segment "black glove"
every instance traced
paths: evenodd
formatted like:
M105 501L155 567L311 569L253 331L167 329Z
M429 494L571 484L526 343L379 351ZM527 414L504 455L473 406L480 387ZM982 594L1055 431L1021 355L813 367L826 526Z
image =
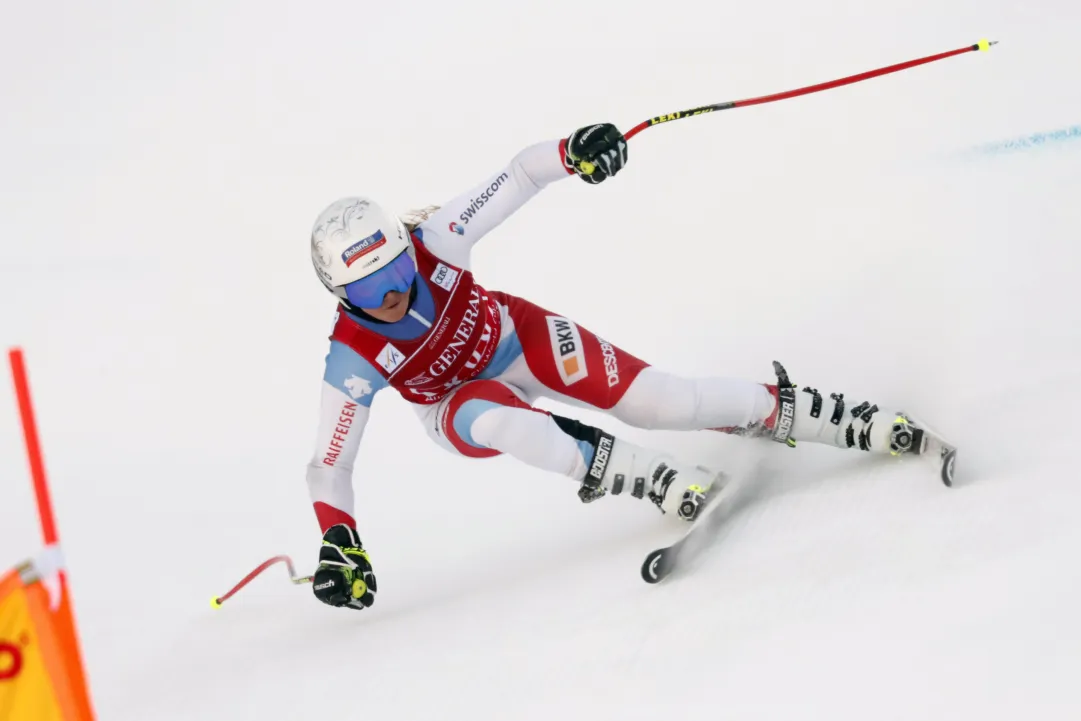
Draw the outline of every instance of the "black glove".
M376 590L376 581L368 554L363 548L356 530L342 523L328 528L323 537L323 544L319 554L319 564L313 578L313 592L318 599L332 606L362 609L371 606L374 601Z
M581 179L590 184L596 184L619 172L627 162L627 142L622 133L611 123L603 123L587 126L576 130L567 138L563 162L567 168L574 171Z

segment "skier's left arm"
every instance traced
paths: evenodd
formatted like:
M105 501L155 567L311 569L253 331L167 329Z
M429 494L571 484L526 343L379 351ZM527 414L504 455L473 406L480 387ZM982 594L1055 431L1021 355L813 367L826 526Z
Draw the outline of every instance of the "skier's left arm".
M473 188L444 204L418 228L420 238L435 254L451 262L467 266L468 249L486 234L508 218L549 184L574 174L591 184L597 184L620 171L627 161L627 143L623 136L613 125L605 123L587 126L573 132L567 138L537 143L522 150L504 167Z

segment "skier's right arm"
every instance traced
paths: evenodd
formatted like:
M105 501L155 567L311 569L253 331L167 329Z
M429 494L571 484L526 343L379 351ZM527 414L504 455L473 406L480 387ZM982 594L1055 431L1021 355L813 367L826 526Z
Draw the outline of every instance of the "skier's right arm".
M310 496L321 531L325 532L331 527L340 523L355 529L354 496L352 481L353 467L374 394L389 385L379 372L365 359L347 346L333 340L327 357L322 387L320 422L314 451L306 473Z

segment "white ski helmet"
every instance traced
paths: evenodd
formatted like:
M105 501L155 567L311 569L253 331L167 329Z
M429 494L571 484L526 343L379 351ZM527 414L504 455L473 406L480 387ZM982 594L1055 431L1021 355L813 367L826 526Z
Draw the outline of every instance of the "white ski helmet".
M347 197L334 202L321 212L314 224L311 235L311 254L314 267L323 284L350 310L380 307L387 291L408 292L416 274L414 252L408 231L398 216L387 212L377 203L366 197Z

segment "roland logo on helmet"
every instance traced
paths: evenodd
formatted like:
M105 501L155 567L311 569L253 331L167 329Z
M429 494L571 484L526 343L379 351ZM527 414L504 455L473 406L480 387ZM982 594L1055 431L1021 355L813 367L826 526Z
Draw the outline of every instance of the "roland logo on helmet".
M342 258L348 268L363 256L386 244L386 238L381 230L377 230L376 233L361 240L353 244L342 253Z

